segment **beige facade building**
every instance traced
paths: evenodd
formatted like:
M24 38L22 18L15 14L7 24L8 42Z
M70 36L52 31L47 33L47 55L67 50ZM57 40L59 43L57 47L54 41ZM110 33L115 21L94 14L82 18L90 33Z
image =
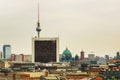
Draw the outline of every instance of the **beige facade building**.
M16 55L18 54L12 54L11 57L11 61L20 62L32 62L32 55L26 55L22 54Z

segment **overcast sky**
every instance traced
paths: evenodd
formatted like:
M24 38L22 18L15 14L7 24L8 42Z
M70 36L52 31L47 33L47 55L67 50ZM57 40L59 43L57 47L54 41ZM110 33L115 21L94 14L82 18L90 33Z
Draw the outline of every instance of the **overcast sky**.
M86 52L85 53L86 57L87 55L93 52L95 55L100 56L104 56L104 54L108 54L111 56L115 56L117 51L120 51L120 0L39 0L40 6L40 16L41 30L42 28L41 34L40 32L41 37L57 37L59 36L60 41L59 45L59 49L60 55L66 47L67 46L70 51L74 54L79 54L82 49ZM32 46L31 48L32 42L32 37L36 36L37 34L36 30L37 18L37 8L38 0L0 0L0 49L2 52L2 48L4 44L10 44L12 47L12 53L20 54L21 53L28 54L32 54Z

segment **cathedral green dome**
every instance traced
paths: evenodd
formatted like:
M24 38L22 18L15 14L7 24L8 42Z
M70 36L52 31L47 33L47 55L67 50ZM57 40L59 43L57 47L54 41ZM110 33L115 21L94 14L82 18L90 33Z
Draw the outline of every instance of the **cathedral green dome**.
M62 57L64 57L68 59L68 58L72 58L72 54L71 53L68 49L67 47L63 52L62 55Z
M66 50L63 51L63 55L71 55L71 53L68 49L67 47Z

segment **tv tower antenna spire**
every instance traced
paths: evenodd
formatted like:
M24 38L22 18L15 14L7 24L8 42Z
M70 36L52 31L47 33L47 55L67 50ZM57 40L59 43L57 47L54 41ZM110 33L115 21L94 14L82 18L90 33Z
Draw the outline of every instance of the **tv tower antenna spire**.
M39 2L38 4L38 19L37 26L36 30L38 34L38 38L40 38L40 33L41 29L40 26L39 13Z

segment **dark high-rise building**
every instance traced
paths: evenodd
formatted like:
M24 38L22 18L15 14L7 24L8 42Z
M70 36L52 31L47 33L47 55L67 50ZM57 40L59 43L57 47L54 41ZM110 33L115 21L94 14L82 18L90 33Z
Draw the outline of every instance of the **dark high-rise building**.
M58 40L60 39L56 38L39 38L41 39L37 38L33 38L32 45L33 43L33 55L32 53L33 58L32 62L37 62L46 63L51 62L55 62L59 61L59 57L57 56L59 56L58 51Z

